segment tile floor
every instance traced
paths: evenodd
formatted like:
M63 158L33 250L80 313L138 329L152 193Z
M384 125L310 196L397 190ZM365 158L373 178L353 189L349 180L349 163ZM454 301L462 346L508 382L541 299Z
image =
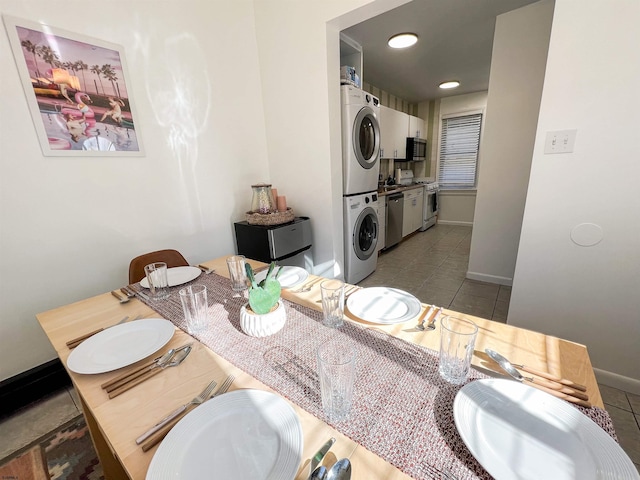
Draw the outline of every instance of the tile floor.
M415 234L380 256L376 272L361 282L362 287L384 285L399 288L414 294L422 301L505 323L510 299L510 288L465 279L472 230L468 227L438 225L426 231ZM0 417L0 459L25 446L51 430L77 416L81 411L77 395L72 387L65 387L7 417ZM604 385L599 385L606 408L613 420L621 444L640 472L640 396Z

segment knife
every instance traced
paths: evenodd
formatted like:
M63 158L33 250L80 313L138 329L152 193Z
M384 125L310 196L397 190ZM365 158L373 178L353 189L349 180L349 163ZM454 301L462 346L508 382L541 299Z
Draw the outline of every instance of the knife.
M335 438L331 437L315 454L311 459L310 464L309 478L311 478L314 472L322 460L336 440Z
M508 373L511 377L520 382L537 388L561 399L590 408L592 406L588 400L588 396L583 392L574 390L561 384L554 384L547 380L534 379L533 377L525 377L516 370L508 360L498 353L490 349L485 349L486 354L497 362L504 371Z

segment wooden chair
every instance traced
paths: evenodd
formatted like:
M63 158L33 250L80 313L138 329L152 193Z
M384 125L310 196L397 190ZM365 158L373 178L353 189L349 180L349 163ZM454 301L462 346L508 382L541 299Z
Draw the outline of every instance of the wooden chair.
M176 250L170 249L165 249L141 255L131 260L129 268L129 285L141 281L145 276L144 266L156 262L165 262L169 268L181 266L189 266L189 264L182 254Z

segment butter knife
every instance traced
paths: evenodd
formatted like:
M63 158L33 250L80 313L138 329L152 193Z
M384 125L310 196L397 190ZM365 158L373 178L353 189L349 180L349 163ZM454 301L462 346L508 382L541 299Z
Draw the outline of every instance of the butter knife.
M335 438L331 437L315 454L311 459L310 465L309 478L311 478L314 472L322 460L336 440Z

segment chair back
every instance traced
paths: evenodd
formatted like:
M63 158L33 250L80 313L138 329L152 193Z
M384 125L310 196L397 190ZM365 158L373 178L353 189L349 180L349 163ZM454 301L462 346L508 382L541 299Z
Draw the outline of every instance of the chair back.
M189 264L182 254L176 250L170 249L166 249L144 254L134 258L130 263L129 270L129 284L137 283L145 277L144 267L149 264L157 262L162 262L166 263L168 268L183 266L189 266Z

